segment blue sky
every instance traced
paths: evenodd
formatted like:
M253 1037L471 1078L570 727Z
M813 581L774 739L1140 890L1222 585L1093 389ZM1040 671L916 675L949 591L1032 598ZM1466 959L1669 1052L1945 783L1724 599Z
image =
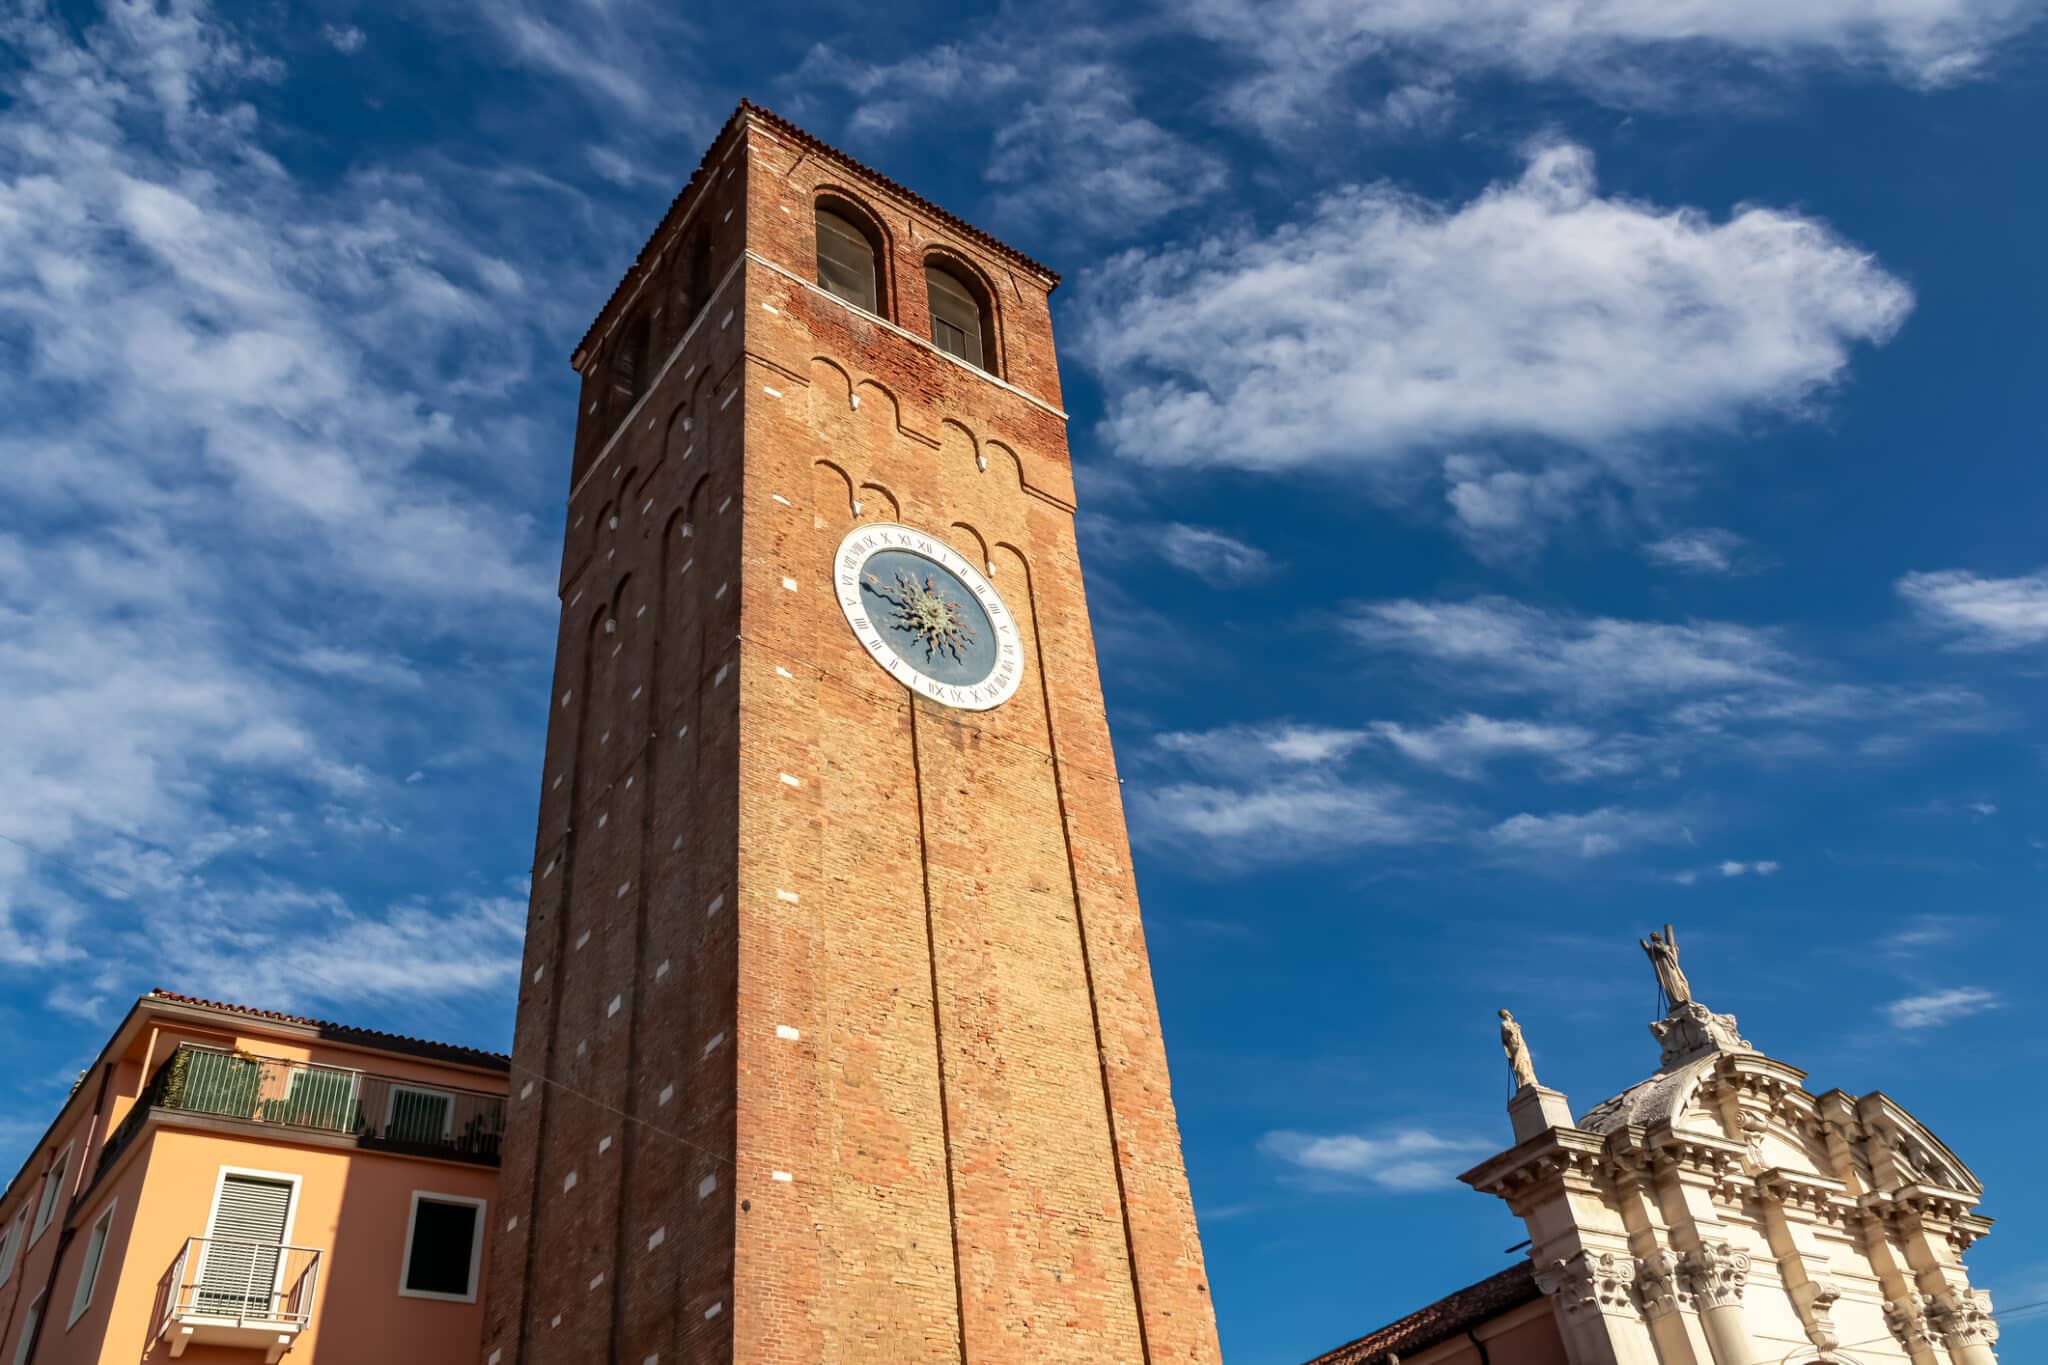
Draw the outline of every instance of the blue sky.
M1562 5L1543 0L1210 0L1120 8L647 3L59 7L0 3L0 951L0 1165L22 1153L126 1001L153 984L500 1048L508 1042L542 730L574 386L564 357L738 96L756 97L1065 273L1055 300L1090 582L1193 1186L1230 1359L1294 1362L1507 1264L1520 1225L1448 1177L1508 1142L1493 1008L1517 1010L1543 1076L1585 1108L1652 1069L1653 983L1634 938L1675 920L1700 995L1822 1088L1885 1089L1918 1113L1985 1178L2000 1225L1972 1261L2004 1307L2048 1300L2048 1194L2030 1177L2039 1085L2048 587L2042 406L2047 25L2021 0ZM2048 1327L2014 1319L2006 1353L2040 1352Z

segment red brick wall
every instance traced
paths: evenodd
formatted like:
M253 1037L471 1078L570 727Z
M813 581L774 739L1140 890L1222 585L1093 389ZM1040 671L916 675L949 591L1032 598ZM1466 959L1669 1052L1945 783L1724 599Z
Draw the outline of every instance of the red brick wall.
M1171 1103L1078 565L1044 277L770 122L743 119L712 151L713 174L670 215L672 237L711 222L723 287L629 419L611 393L604 346L673 292L657 263L592 348L570 515L561 637L515 1062L505 1207L522 1221L498 1239L484 1349L511 1361L1211 1362L1218 1351ZM962 713L911 697L859 649L829 588L832 553L855 520L899 520L930 530L984 565L1020 623L1030 667L1016 697L990 713ZM886 248L883 307L908 337L814 290L813 200L824 191L864 206ZM927 332L923 257L936 248L977 274L994 298L1007 388L913 340ZM678 335L665 315L649 323L659 351Z

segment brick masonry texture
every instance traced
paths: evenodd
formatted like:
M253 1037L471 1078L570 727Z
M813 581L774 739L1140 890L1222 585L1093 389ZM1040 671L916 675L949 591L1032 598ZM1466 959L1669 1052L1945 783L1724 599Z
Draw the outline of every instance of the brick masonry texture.
M584 354L556 667L512 1081L513 1105L483 1353L497 1365L567 1362L1210 1362L1219 1354L1172 1104L1083 591L1044 278L772 119L743 111L729 124ZM913 697L866 657L834 601L830 561L844 534L864 520L924 528L987 569L1020 624L1028 667L1018 694L994 711L968 714ZM924 260L935 250L982 283L1001 340L1000 383L925 346ZM814 206L823 195L863 212L882 251L882 323L815 289ZM647 356L637 397L612 358L645 330Z

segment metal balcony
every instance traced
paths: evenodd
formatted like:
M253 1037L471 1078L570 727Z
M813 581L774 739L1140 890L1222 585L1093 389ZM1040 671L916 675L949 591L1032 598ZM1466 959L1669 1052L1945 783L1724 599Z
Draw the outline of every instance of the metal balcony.
M266 1365L276 1365L311 1320L322 1254L318 1249L229 1237L190 1237L159 1283L154 1315L155 1339L166 1344L170 1357L180 1357L192 1343L263 1350Z
M102 1152L98 1170L107 1171L153 1115L162 1111L215 1117L351 1138L362 1148L496 1165L505 1124L504 1096L366 1072L184 1044L160 1066Z

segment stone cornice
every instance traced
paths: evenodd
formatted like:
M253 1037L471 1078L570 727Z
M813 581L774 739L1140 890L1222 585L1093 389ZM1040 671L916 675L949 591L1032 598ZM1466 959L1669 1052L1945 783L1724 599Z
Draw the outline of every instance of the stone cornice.
M1505 1151L1458 1176L1459 1180L1482 1192L1492 1194L1514 1205L1549 1189L1560 1193L1568 1182L1577 1181L1584 1188L1591 1188L1604 1169L1604 1140L1598 1135L1575 1129L1552 1129Z

